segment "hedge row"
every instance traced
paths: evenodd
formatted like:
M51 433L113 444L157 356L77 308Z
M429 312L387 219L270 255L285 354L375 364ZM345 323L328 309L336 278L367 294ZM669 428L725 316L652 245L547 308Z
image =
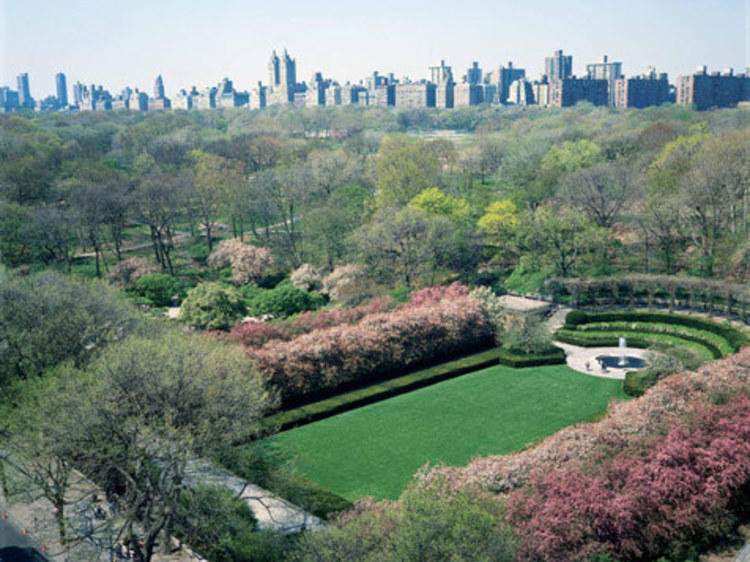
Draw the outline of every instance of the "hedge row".
M258 370L268 376L271 384L278 388L285 408L297 406L383 380L385 375L392 376L485 348L492 342L493 329L481 303L467 296L460 297L410 306L392 312L369 315L355 325L342 325L305 334L291 341L271 341L259 349L249 349L248 354Z
M732 354L732 352L727 353L723 352L721 348L708 339L696 334L686 334L675 331L671 332L653 330L645 328L630 329L622 328L604 329L596 331L580 330L575 331L587 338L590 333L591 337L604 336L614 336L618 340L615 345L619 342L619 337L626 337L629 343L631 338L640 338L647 339L651 338L664 339L658 337L661 336L668 338L678 338L683 341L696 343L700 345L708 350L712 359L718 359ZM725 341L725 346L730 345Z
M704 342L692 341L676 335L666 334L656 334L644 335L640 332L628 332L622 331L610 333L606 332L585 332L563 329L556 333L555 338L559 342L586 347L616 347L619 343L619 337L626 337L628 347L647 348L659 343L690 348L699 352L708 360L715 359L723 357L719 349Z
M582 332L614 332L623 331L641 333L674 335L686 339L697 338L693 341L705 342L714 346L721 352L722 356L727 356L733 354L734 350L729 342L724 338L712 332L691 327L660 323L626 322L595 322L578 326L577 331Z
M503 349L498 350L498 361L500 364L514 368L521 368L548 365L564 364L566 361L565 353L561 348L554 347L544 352L532 355L525 355Z
M500 349L495 348L451 361L383 382L290 410L278 413L265 418L264 425L268 428L277 428L281 431L328 417L394 396L481 369L497 365Z
M572 328L582 324L593 322L614 322L619 321L661 323L679 325L707 331L717 334L727 340L735 353L742 347L750 343L750 339L746 332L727 324L722 324L699 317L657 312L631 311L590 312L574 310L567 315L565 328Z

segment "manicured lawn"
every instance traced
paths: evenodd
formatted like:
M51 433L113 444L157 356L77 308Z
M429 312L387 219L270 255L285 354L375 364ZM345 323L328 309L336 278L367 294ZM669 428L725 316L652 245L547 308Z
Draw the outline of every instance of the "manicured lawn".
M380 498L397 498L418 469L427 462L462 466L477 455L500 454L522 449L566 426L602 414L612 396L623 400L622 381L591 377L574 371L565 366L553 366L519 369L497 366L472 373L278 434L270 439L270 444L295 459L302 474L333 492L351 500L370 495Z

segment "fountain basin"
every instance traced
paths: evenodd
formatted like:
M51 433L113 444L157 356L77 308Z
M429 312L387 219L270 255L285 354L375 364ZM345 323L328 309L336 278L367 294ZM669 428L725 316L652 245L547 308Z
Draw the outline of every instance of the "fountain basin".
M640 357L629 356L599 355L595 359L603 363L605 367L609 368L630 369L642 369L645 365L645 360Z

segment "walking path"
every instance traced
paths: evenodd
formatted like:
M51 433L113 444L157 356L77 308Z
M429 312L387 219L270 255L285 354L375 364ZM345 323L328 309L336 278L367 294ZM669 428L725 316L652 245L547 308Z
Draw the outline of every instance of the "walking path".
M564 350L566 355L566 365L575 370L593 376L616 379L624 379L627 372L637 369L634 367L620 367L616 365L608 365L605 370L600 366L598 358L603 356L619 358L623 355L639 359L643 359L649 351L645 349L610 347L594 347L588 348L557 342L552 342L558 347Z
M253 512L261 529L270 529L286 533L291 533L326 526L325 522L295 505L243 479L228 471L218 467L206 460L200 459L189 460L186 472L186 483L190 486L221 486L233 492L246 501Z

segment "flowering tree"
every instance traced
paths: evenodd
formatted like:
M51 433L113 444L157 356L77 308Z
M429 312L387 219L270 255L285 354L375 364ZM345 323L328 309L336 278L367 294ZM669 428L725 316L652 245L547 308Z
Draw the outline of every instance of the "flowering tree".
M207 262L210 267L219 268L230 265L232 269L231 280L238 285L242 285L259 280L263 275L273 264L273 257L267 248L246 245L238 239L229 239L221 242L209 256Z
M310 264L304 263L291 274L290 278L291 282L294 286L307 291L319 288L322 278L320 271L315 267Z
M328 275L322 281L322 292L328 295L331 301L335 303L346 304L353 304L364 299L369 295L371 283L364 270L361 266L354 264L348 264L337 267Z

